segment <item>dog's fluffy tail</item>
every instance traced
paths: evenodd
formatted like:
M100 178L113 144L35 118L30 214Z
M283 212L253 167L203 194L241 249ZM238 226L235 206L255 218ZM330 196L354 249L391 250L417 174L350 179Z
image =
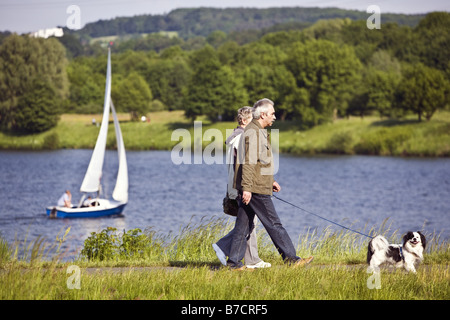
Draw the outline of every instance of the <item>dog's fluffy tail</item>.
M380 235L379 235L375 237L369 242L367 256L367 262L369 265L373 254L377 251L386 251L389 247L389 243L386 238Z

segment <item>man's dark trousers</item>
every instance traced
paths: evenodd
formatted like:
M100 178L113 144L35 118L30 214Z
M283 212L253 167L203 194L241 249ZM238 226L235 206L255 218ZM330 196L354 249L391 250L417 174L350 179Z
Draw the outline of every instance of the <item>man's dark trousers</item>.
M251 199L248 205L242 204L242 197L240 197L239 204L239 209L235 226L235 232L231 246L231 250L227 265L231 267L239 268L243 265L241 261L245 254L247 238L250 233L255 214L262 223L282 258L286 263L294 262L300 259L296 254L294 246L286 230L282 225L274 206L270 195L252 193Z

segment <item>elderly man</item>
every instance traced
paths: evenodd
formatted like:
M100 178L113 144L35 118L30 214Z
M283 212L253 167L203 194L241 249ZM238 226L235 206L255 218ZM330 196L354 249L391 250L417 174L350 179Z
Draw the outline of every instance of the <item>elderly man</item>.
M253 121L247 125L241 139L239 154L236 165L234 186L240 193L239 209L237 217L231 249L227 263L228 267L239 269L245 268L241 261L244 257L248 235L252 227L252 223L256 215L264 226L285 263L295 266L300 266L311 262L313 257L302 259L296 255L294 246L286 230L282 225L274 206L271 197L273 191L278 192L282 189L279 184L273 180L273 160L269 138L266 128L272 125L276 118L275 116L274 103L268 99L263 99L256 102L253 107Z

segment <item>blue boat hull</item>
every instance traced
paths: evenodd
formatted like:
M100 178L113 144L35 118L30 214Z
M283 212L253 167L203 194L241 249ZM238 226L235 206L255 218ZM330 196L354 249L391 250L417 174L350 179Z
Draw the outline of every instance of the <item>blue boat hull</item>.
M68 208L51 207L47 207L46 210L47 215L52 218L92 218L109 216L118 215L122 213L126 205L126 203L120 204L118 206L110 208L102 209L94 207L84 208L76 208L72 209Z

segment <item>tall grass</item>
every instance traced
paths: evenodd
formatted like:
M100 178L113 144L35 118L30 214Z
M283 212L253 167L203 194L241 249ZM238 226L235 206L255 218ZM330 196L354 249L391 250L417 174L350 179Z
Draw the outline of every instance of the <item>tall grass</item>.
M98 266L102 267L127 266L176 266L180 267L193 266L208 266L212 268L216 268L221 266L211 245L229 232L234 226L234 219L223 217L204 217L197 223L190 222L175 235L159 234L151 228L142 231L139 229L119 231L113 228L108 228L97 233L93 232L90 237L86 239L84 247L75 263L82 266ZM313 255L315 258L314 263L323 265L336 264L346 265L365 264L369 239L361 235L345 229L334 230L334 226L330 226L322 230L314 229L306 229L294 242L298 255L302 257ZM442 240L438 233L426 234L427 240L427 247L424 264L441 264L450 262L450 246L447 240ZM257 229L258 248L259 254L262 259L276 265L283 266L283 261L264 228L260 226ZM403 235L393 229L387 218L380 226L370 228L366 226L356 231L372 236L377 235L383 235L392 243L401 243ZM38 237L30 252L33 253L34 247L41 248L41 242Z
M159 234L150 227L142 231L138 229L118 231L114 228L107 228L99 232L94 232L86 240L79 256L73 259L73 262L83 266L198 266L205 265L213 267L221 266L211 245L229 232L234 226L234 218L212 216L203 218L197 223L190 222L175 235L169 234ZM299 256L305 256L314 255L316 264L365 264L368 243L369 239L361 235L345 229L334 230L335 226L328 226L322 230L314 229L307 229L302 232L298 239L293 239ZM61 247L70 231L70 228L60 231L53 242L41 236L29 242L26 235L24 240L15 242L11 246L0 237L0 268L13 261L28 263L32 266L41 262L52 261L59 262L64 254ZM427 240L427 245L424 264L441 264L450 262L450 245L447 239L442 239L440 234L434 233L426 234ZM261 258L270 262L275 265L283 265L282 259L265 230L262 226L257 226L258 251ZM392 243L401 243L403 234L393 230L388 218L379 226L370 228L366 226L356 231L372 236L377 235L383 235Z
M61 251L61 247L66 240L67 236L70 231L70 226L65 230L61 229L57 234L54 241L50 241L46 238L40 235L33 240L28 240L28 231L24 236L24 240L15 240L13 244L10 244L0 236L0 270L11 264L20 265L26 267L32 267L50 264L57 264L61 259L65 253Z
M277 265L267 269L262 269L251 272L234 272L224 268L213 270L207 266L170 269L141 269L103 270L94 272L80 271L80 289L69 289L67 285L69 278L65 268L56 267L22 270L12 267L0 274L0 299L104 299L108 300L125 299L129 300L140 299L163 300L267 300L330 299L354 299L411 300L418 299L447 300L449 296L449 266L436 265L419 269L417 274L408 274L400 270L383 272L380 276L381 289L370 289L367 284L371 275L366 272L366 267L353 267L334 265L327 266L313 265L303 268L294 269L283 265Z
M0 236L0 266L2 266L9 262L11 260L12 254L12 250L8 243Z
M259 228L258 235L260 257L272 263L272 267L251 272L235 272L221 266L212 248L211 244L227 233L233 225L233 219L211 217L202 219L198 224L190 223L175 236L158 234L150 229L136 235L146 245L134 244L141 249L138 255L121 254L120 251L103 260L80 257L71 262L59 263L44 263L46 258L56 262L55 257L42 254L46 242L39 238L27 245L28 253L20 257L14 255L14 248L8 248L2 239L0 243L0 299L193 299L240 299L257 300L323 299L448 299L450 291L449 271L450 249L448 241L440 239L439 235L427 235L428 243L424 265L418 268L418 274L408 274L402 270L384 269L381 274L381 290L370 289L367 284L369 277L365 263L367 239L347 230L332 231L331 227L322 231L308 230L298 238L297 249L299 255L315 255L314 263L304 268L293 268L285 265L265 232ZM381 226L358 230L372 234L382 234L392 241L397 243L401 235L385 221ZM70 289L67 284L70 276L66 271L69 264L80 266L81 289ZM54 254L60 255L58 248L64 239L63 235L56 240ZM116 232L116 236L123 242L124 233ZM33 254L35 261L31 262Z

